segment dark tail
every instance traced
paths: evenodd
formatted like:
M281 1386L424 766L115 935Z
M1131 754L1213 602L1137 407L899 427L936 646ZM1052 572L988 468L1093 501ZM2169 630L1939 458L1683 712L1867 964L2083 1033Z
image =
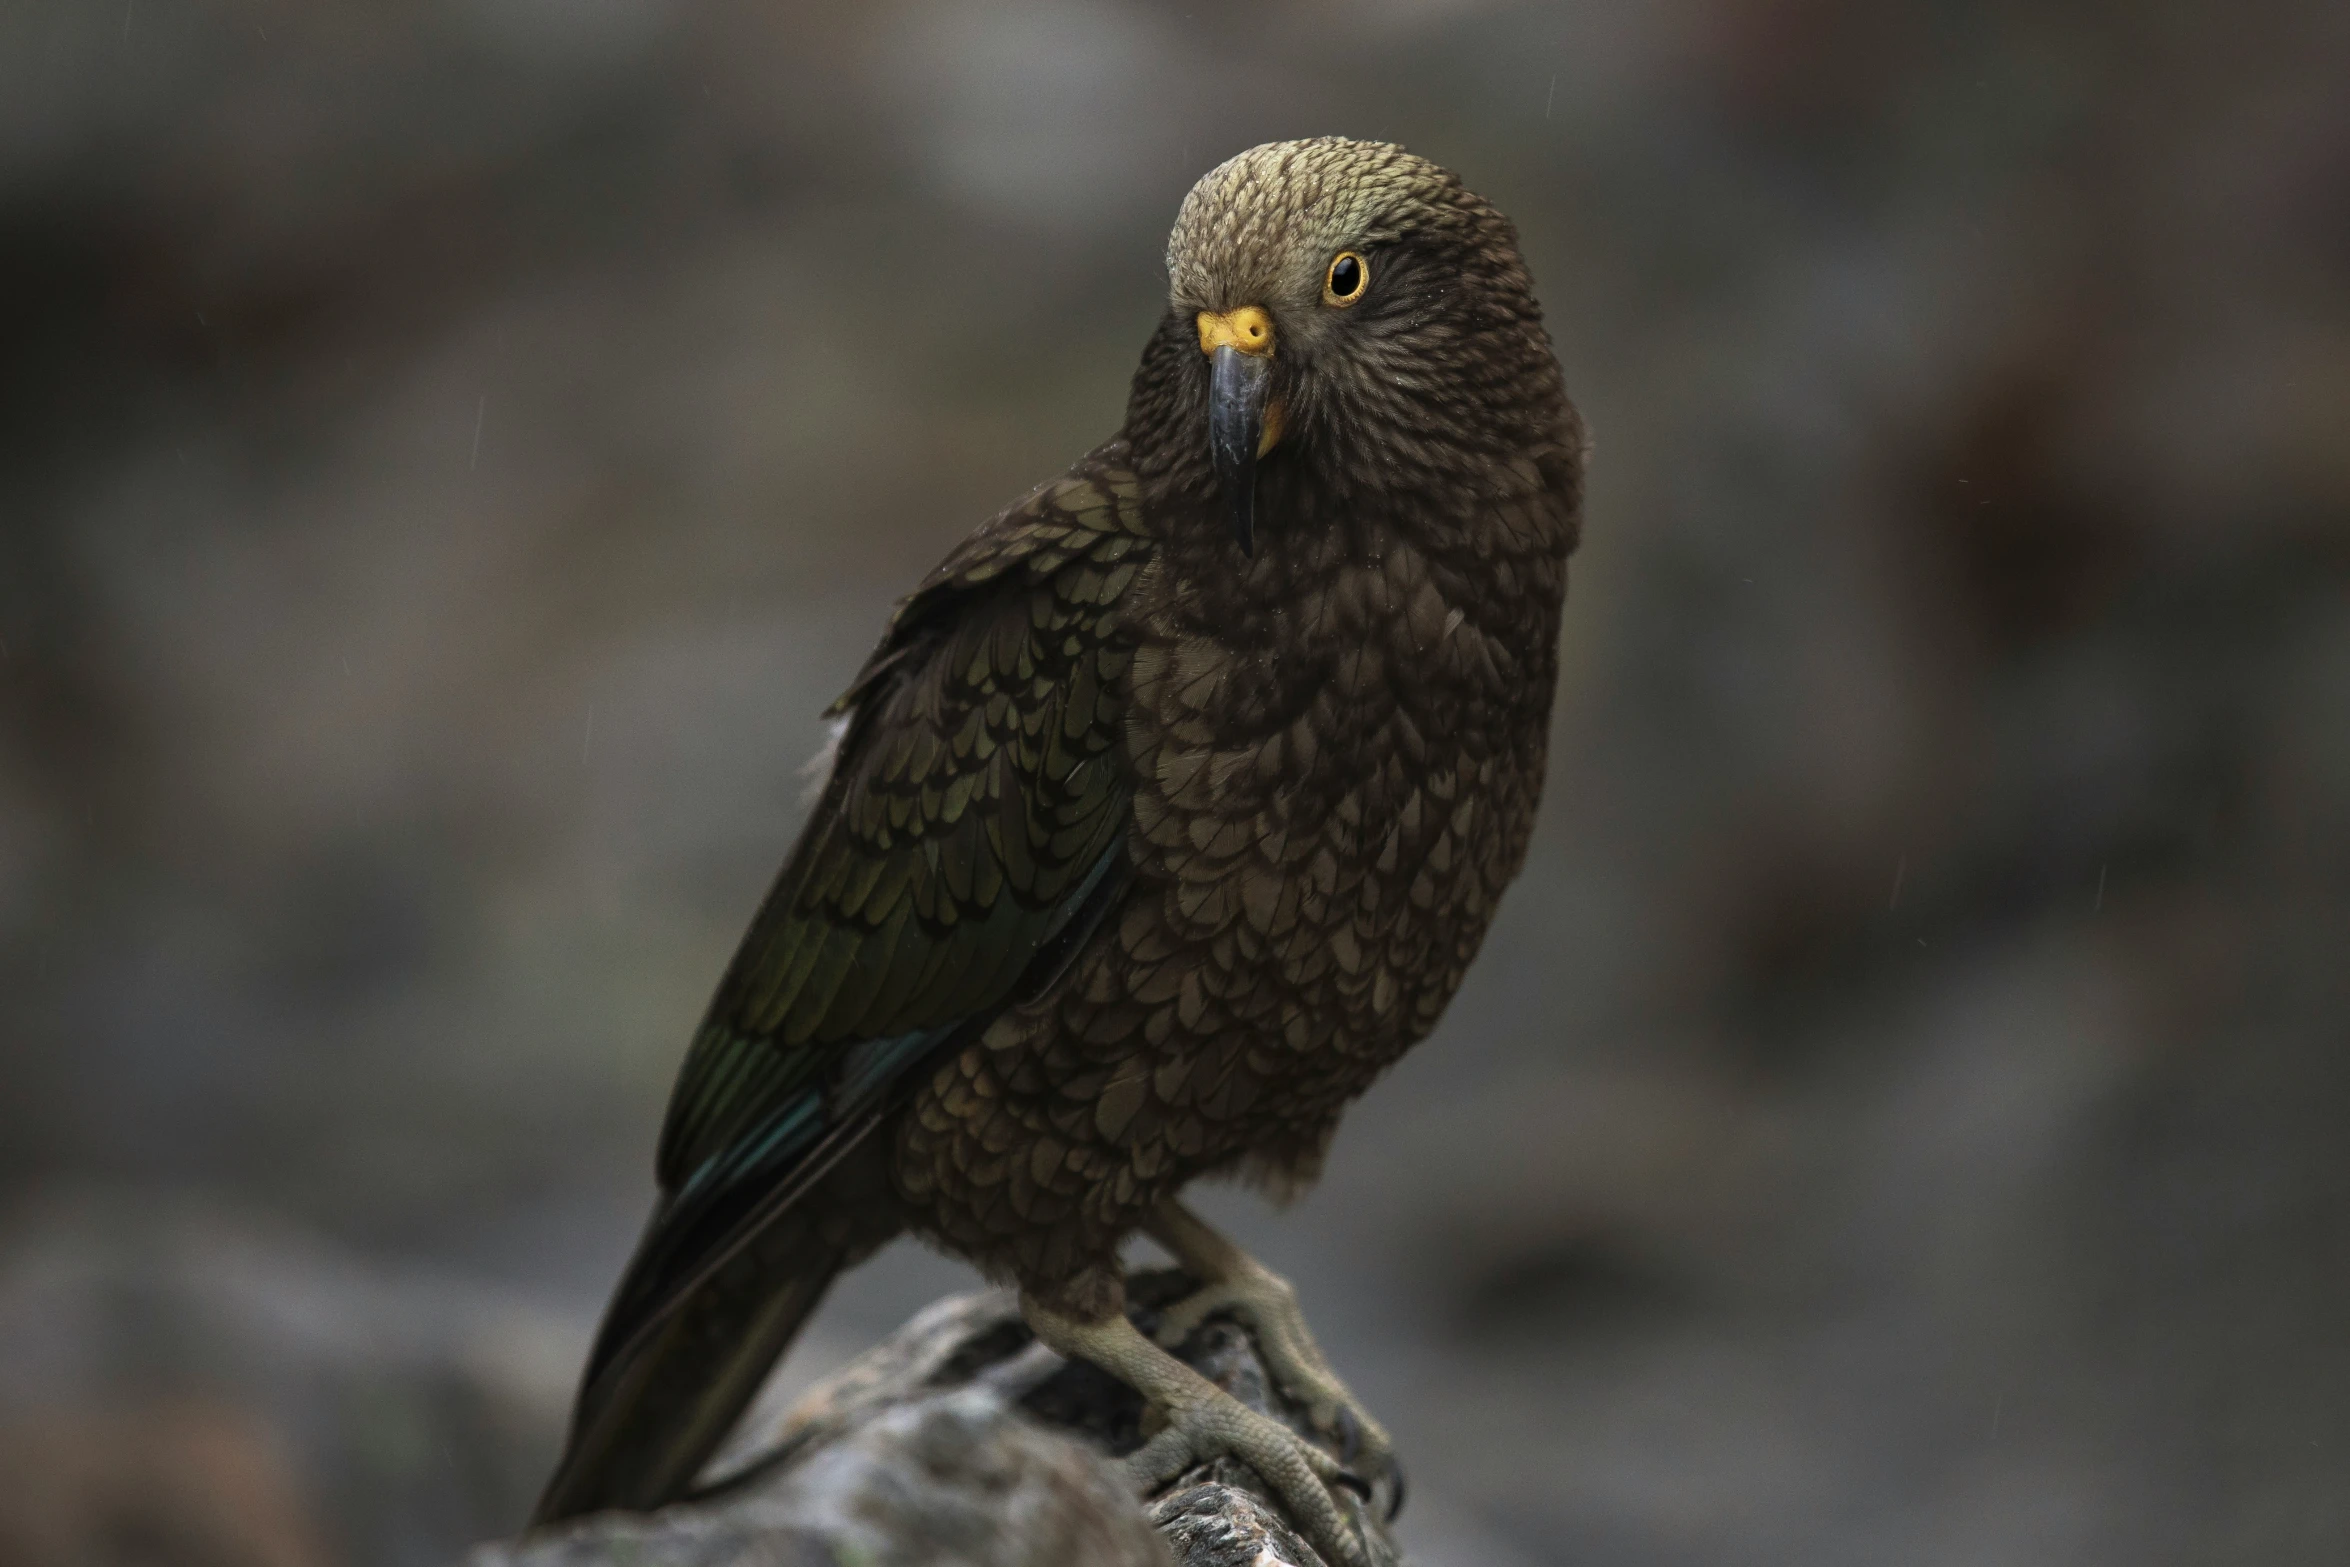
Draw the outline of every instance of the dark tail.
M649 1333L594 1359L582 1387L565 1451L533 1514L534 1527L605 1509L649 1510L683 1498L759 1390L773 1365L823 1298L834 1276L855 1258L848 1246L828 1243L808 1216L792 1212L704 1279Z

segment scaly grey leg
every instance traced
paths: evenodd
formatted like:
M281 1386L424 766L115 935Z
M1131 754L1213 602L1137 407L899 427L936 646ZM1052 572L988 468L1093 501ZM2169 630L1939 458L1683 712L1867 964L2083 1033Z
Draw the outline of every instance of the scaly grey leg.
M1390 1481L1389 1517L1401 1509L1404 1483L1388 1432L1366 1412L1329 1365L1306 1324L1292 1287L1176 1200L1168 1200L1156 1208L1141 1228L1203 1282L1201 1288L1163 1311L1158 1336L1162 1345L1177 1346L1211 1314L1228 1310L1252 1329L1268 1370L1289 1394L1305 1405L1313 1426L1339 1444L1346 1465Z
M1125 1461L1141 1493L1146 1495L1197 1463L1228 1455L1247 1463L1276 1491L1316 1548L1336 1563L1364 1567L1367 1551L1342 1514L1328 1486L1344 1473L1338 1462L1274 1420L1243 1405L1229 1393L1142 1335L1123 1314L1092 1322L1055 1313L1024 1293L1020 1309L1040 1340L1063 1355L1086 1360L1132 1386L1165 1415L1168 1425Z

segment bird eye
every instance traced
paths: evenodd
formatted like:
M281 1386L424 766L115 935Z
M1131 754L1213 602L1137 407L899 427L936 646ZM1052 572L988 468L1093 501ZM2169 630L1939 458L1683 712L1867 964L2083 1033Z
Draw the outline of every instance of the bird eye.
M1342 307L1353 305L1362 295L1368 283L1368 264L1355 252L1343 252L1333 259L1327 272L1323 297L1326 304Z

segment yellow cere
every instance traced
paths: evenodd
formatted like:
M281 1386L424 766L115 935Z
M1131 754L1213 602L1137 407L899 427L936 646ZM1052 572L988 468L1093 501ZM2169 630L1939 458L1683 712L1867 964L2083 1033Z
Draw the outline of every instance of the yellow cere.
M1250 305L1222 313L1203 311L1196 317L1202 353L1212 353L1219 347L1230 346L1243 353L1270 357L1275 347L1273 319L1263 307Z

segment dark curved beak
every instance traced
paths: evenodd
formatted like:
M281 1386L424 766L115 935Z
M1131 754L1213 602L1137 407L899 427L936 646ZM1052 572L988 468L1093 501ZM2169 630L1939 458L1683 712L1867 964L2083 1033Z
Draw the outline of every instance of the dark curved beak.
M1209 434L1212 460L1234 537L1245 555L1253 555L1253 486L1259 451L1263 441L1272 364L1268 356L1243 352L1227 343L1213 350L1209 407Z

